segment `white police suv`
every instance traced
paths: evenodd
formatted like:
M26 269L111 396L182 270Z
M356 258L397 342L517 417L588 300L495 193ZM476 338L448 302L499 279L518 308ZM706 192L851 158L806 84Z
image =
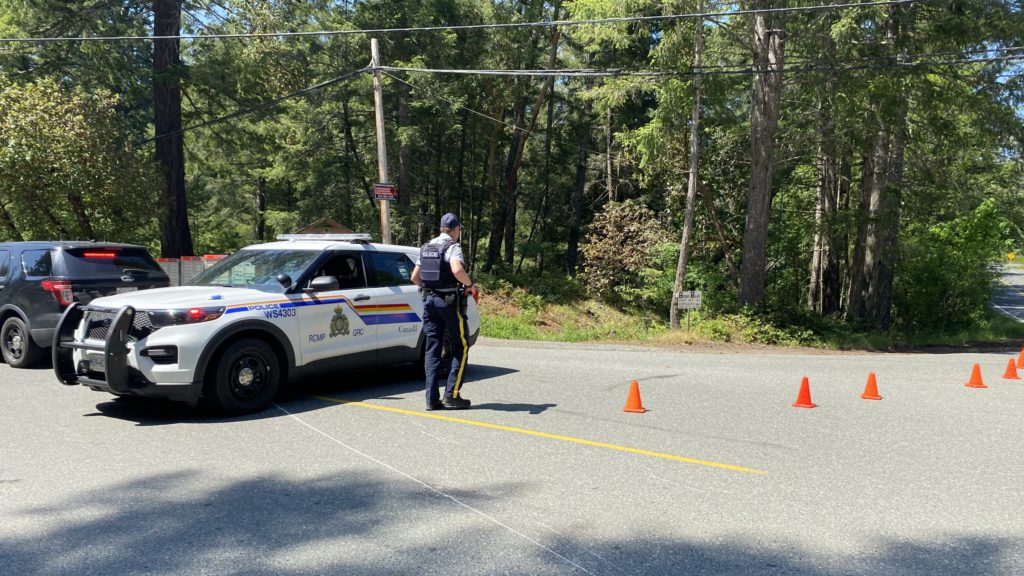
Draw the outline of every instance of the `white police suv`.
M186 286L148 290L94 299L86 306L72 304L65 312L54 335L53 364L58 380L67 385L80 384L117 395L157 397L196 403L201 399L229 414L257 411L270 403L281 385L318 369L347 369L422 361L424 340L422 334L423 302L411 278L418 248L369 243L369 235L354 234L278 236L279 241L246 247L205 271ZM471 345L478 337L480 322L475 300L469 298L466 311Z

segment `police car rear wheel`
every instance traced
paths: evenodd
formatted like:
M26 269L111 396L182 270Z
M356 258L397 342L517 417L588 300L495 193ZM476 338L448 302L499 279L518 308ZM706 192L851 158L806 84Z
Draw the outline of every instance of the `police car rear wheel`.
M279 369L279 362L272 348L263 341L255 339L244 339L229 345L220 356L211 375L213 377L207 383L204 395L214 407L224 412L235 414L254 412L264 407L272 400L278 389L280 376Z

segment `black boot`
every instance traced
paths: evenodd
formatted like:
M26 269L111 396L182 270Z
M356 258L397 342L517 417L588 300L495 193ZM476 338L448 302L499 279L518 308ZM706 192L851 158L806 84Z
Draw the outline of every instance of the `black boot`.
M471 401L463 397L457 397L445 396L442 403L445 408L452 409L468 409L471 405Z

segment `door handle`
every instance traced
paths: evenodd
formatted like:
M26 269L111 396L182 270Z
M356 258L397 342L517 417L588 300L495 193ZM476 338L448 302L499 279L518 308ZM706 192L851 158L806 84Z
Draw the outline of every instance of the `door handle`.
M370 300L371 296L363 294L359 294L361 295L357 295L354 299L355 302Z

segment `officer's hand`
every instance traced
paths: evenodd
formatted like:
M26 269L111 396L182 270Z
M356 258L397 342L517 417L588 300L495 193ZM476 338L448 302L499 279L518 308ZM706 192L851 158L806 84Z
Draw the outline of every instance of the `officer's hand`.
M475 284L465 289L466 295L471 297L478 298L479 293L479 289Z

